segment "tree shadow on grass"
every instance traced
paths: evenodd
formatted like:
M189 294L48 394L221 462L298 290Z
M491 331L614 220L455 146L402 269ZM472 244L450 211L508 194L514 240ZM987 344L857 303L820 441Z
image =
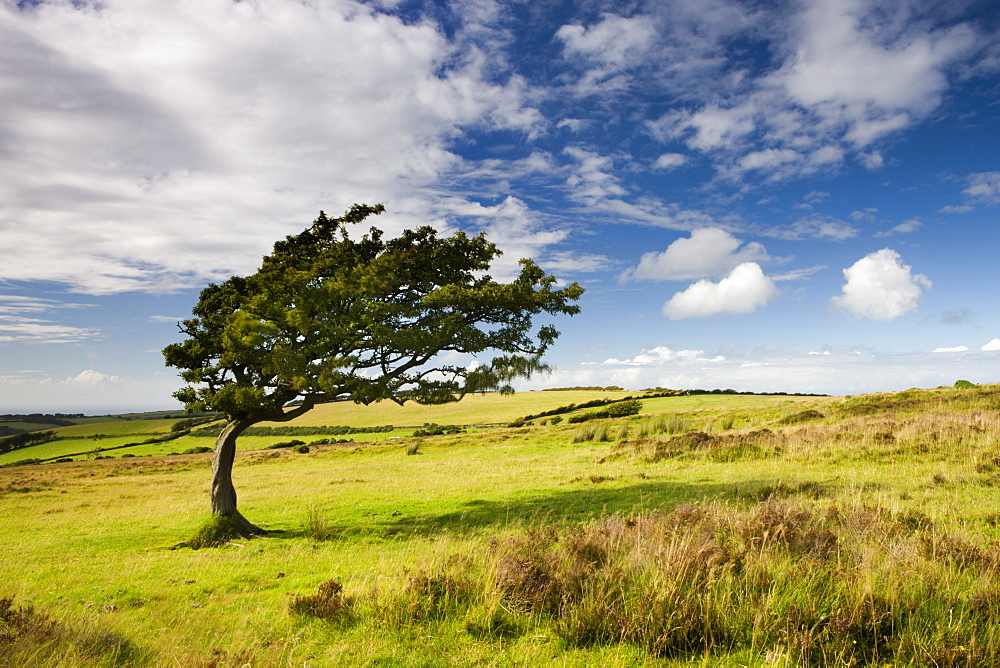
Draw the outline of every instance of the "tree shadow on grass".
M570 522L582 522L616 513L630 514L672 509L684 503L697 503L720 499L754 504L767 497L776 486L774 480L750 480L733 483L696 482L692 483L649 481L623 486L612 486L607 479L591 479L571 483L560 489L551 489L521 494L505 499L472 499L449 511L434 513L408 510L406 506L379 514L366 514L369 523L329 523L329 540L343 540L361 537L402 538L440 534L461 535L478 533L488 528L498 530L513 526L527 527ZM829 490L829 483L783 481L779 484L785 495L795 495L798 488L808 495L815 494L818 488ZM306 530L299 528L281 532L283 538L307 538Z

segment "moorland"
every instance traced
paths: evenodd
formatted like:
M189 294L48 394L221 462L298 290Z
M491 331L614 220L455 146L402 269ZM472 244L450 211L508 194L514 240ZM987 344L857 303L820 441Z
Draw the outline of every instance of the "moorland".
M189 539L206 525L213 423L175 414L68 419L69 425L42 424L40 442L0 454L0 541L5 567L0 589L0 665L131 666L432 665L1000 665L1000 508L1000 385L954 387L846 397L713 394L640 398L639 414L603 418L600 412L631 393L587 390L475 396L445 406L323 404L293 423L293 431L264 430L243 437L234 475L243 515L271 531L267 537L193 549Z

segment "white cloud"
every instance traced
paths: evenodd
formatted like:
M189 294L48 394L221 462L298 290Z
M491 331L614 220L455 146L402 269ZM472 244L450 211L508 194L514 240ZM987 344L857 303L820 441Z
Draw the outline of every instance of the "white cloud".
M843 271L846 280L842 294L830 300L832 305L855 316L882 321L892 320L918 307L922 290L931 288L932 284L926 276L911 273L911 267L902 263L902 259L896 251L886 248L867 255Z
M754 241L741 247L742 242L727 231L717 228L702 228L693 230L690 237L677 239L663 252L650 252L643 255L637 266L624 272L619 278L621 282L644 280L688 280L723 275L744 262L765 262L771 259L762 245Z
M175 375L164 373L152 374L139 381L130 381L119 376L92 369L87 369L75 375L64 377L37 377L37 373L22 372L0 377L0 403L7 412L36 412L40 410L54 412L84 412L90 414L100 414L181 408L174 399L165 399L179 385Z
M802 157L798 152L788 149L763 149L765 150L756 151L743 156L739 161L739 165L742 171L758 170L775 171L781 166L790 162L796 162Z
M990 341L982 346L981 351L1000 351L1000 338L995 338Z
M498 204L489 206L459 198L442 199L438 205L441 212L476 220L491 242L497 245L504 253L494 261L491 271L495 278L508 281L519 273L519 259L526 257L533 257L546 262L545 249L564 240L569 234L567 230L558 227L542 225L525 202L518 198L510 196ZM568 266L575 255L565 251L557 256L564 266Z
M567 180L567 185L572 189L574 198L586 203L591 204L604 200L625 195L627 191L620 185L620 180L613 173L613 162L612 158L590 151L574 147L565 148L565 153L578 162L572 174Z
M947 347L942 347L936 348L931 351L934 353L946 353L967 352L970 350L967 346L961 345L963 346Z
M66 309L74 310L89 307L87 304L60 302L56 300L15 295L0 295L0 342L51 343L71 343L99 338L100 332L94 328L80 327L55 323L51 320L35 317L39 314Z
M996 204L1000 203L1000 172L985 172L972 174L968 178L969 186L963 190L964 194L975 200L991 204Z
M795 102L813 110L823 120L845 128L845 140L860 147L865 147L884 135L907 126L915 116L926 115L937 106L947 85L945 68L972 48L977 38L972 30L962 25L919 33L914 31L893 32L889 22L871 20L872 5L856 0L815 0L794 20L800 33L795 53L773 77ZM909 11L898 5L888 11Z
M563 42L567 53L580 55L605 65L623 66L630 60L640 56L652 43L657 33L648 17L638 16L630 18L604 13L600 22L588 28L578 24L564 25L556 31L555 38Z
M778 290L772 280L765 276L759 265L754 262L746 262L735 267L728 276L716 283L706 280L702 280L677 293L663 305L663 313L672 320L699 317L706 317L722 313L750 313L766 305L778 295Z
M801 219L787 226L773 228L767 232L773 236L783 239L795 240L812 238L833 241L841 241L855 237L858 233L857 228L844 221L835 218L813 215L809 217Z
M756 110L750 105L732 108L724 108L717 105L710 105L691 115L682 123L682 127L693 131L687 142L689 147L704 151L735 146L755 129L754 117Z
M110 383L119 383L122 379L115 375L106 374L90 369L83 371L75 377L67 378L65 382L73 385L94 386L98 386Z
M132 290L167 291L252 270L275 238L304 228L321 208L335 215L356 201L389 201L391 213L377 222L391 229L401 217L425 216L436 205L436 194L425 186L454 176L462 163L449 147L468 128L507 128L531 138L545 127L541 114L526 101L529 93L518 76L498 77L491 63L475 45L451 41L429 21L406 22L356 2L292 3L276 0L241 3L224 0L111 1L99 3L45 2L20 11L14 2L0 5L4 93L0 100L0 170L0 247L18 249L0 267L0 280L55 281L94 295Z
M797 178L838 167L849 153L872 171L886 164L877 144L885 137L906 129L934 112L940 105L957 65L977 52L989 39L964 22L929 28L913 2L871 4L862 0L806 0L776 29L775 16L760 8L752 17L756 30L769 37L779 65L753 78L746 70L735 72L705 57L698 64L708 69L697 83L689 81L688 97L702 101L698 106L671 110L649 125L652 132L663 141L683 139L689 147L712 155L721 178L738 182L752 175L775 181ZM661 67L673 77L667 61ZM725 31L713 35L720 41Z
M677 153L665 153L658 157L653 166L656 169L671 170L684 165L688 160L687 156Z
M518 389L535 389L581 385L619 385L631 390L659 386L681 389L733 388L738 391L774 392L808 392L838 395L893 391L916 387L951 386L958 378L967 378L974 382L993 382L996 377L984 372L981 355L945 355L926 352L902 354L889 354L873 352L833 352L791 353L779 350L728 352L723 359L713 359L699 351L692 359L670 359L668 354L663 361L635 364L628 360L611 359L598 364L560 365L553 374L521 383ZM645 350L635 357L644 357Z
M704 358L704 350L676 350L663 345L644 348L632 358L621 360L614 358L609 358L602 363L608 365L643 366L657 366L665 364L682 364L698 362L708 362L717 363L725 361L725 357L720 355L713 358Z
M914 232L922 227L923 223L919 219L913 218L915 219L909 219L895 226L889 230L876 233L874 236L878 238L886 237L901 234L908 234Z

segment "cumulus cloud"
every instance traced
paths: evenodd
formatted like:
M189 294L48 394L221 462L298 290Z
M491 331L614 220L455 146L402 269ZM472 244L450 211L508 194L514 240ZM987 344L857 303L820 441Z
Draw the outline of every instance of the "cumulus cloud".
M795 102L813 110L821 119L844 128L844 139L860 147L865 147L884 135L907 126L915 117L927 114L937 106L947 85L945 68L973 47L977 37L968 26L958 25L918 34L910 32L893 32L886 21L868 21L872 6L859 0L823 0L809 3L796 21L800 36L795 53L773 77ZM904 7L895 7L891 11L906 12ZM897 20L905 21L909 17L896 15Z
M677 293L663 305L663 313L671 320L700 317L706 317L722 313L750 313L766 305L778 295L778 290L773 281L764 274L759 264L755 262L746 262L735 267L728 276L715 283L708 280L698 281L683 291Z
M982 346L981 351L1000 351L1000 338L995 338L990 341Z
M886 248L867 255L842 272L846 280L842 294L831 299L832 306L855 316L882 321L889 321L917 308L922 291L931 288L932 283L925 275L911 273L911 266L903 264L901 257L896 251Z
M944 353L967 352L970 350L967 346L961 345L963 346L946 347L942 347L936 348L931 351L934 353Z
M710 362L720 362L725 361L725 357L720 355L712 358L705 358L703 350L676 350L663 345L644 348L632 358L624 359L609 358L602 363L606 365L653 366L672 363Z
M669 245L665 251L647 253L642 256L638 265L622 273L618 279L622 282L644 280L664 281L669 280L689 280L724 275L738 265L747 262L765 262L771 260L762 244L754 242L743 245L741 241L725 230L718 228L701 228L693 231L690 237L678 239Z

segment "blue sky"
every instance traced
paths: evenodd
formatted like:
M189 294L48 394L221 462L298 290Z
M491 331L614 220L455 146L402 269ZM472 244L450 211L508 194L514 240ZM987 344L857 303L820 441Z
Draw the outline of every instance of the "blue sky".
M306 227L321 209L338 214L354 202L385 202L390 212L376 221L390 233L415 224L486 232L505 252L493 275L509 278L519 257L531 257L560 278L586 286L581 315L556 322L563 334L549 356L555 373L523 383L522 390L579 384L852 394L951 384L958 379L1000 383L1000 316L997 306L1000 189L1000 6L993 1L880 0L573 2L465 0L459 3L326 0L197 0L3 1L0 11L0 249L0 412L108 412L172 408L179 381L160 356L207 282L253 271L275 240Z

